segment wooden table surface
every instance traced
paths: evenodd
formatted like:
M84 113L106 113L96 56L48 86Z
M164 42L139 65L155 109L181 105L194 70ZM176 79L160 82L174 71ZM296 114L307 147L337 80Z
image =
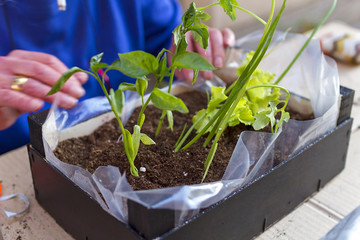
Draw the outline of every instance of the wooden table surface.
M360 99L359 95L360 91L360 66L352 65L347 65L339 63L338 65L341 85L354 89L356 91L352 114L355 120L351 137L345 169L336 177L327 184L321 191L310 198L291 213L254 239L260 240L277 239L304 239L309 240L314 239L318 239L323 236L337 224L342 219L358 206L360 205L360 129ZM3 182L3 195L9 195L15 193L23 193L28 197L31 205L29 212L19 218L9 219L0 211L0 228L3 233L5 240L21 239L30 240L69 240L73 238L62 229L48 213L41 208L35 199L26 147L25 146L0 156L0 178ZM329 30L338 29L347 30L353 32L360 32L359 30L351 28L341 23L332 22L321 29L322 32ZM20 201L12 201L2 202L0 206L15 211L21 209L25 205Z

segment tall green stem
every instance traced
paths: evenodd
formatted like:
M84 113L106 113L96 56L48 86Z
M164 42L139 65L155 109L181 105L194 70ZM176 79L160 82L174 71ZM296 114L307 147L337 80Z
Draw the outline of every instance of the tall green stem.
M252 12L244 8L240 7L235 7L238 9L246 13L247 13L253 17L257 20L264 25L268 24L265 22L267 21L265 21L261 18Z
M145 103L146 104L143 104L141 109L139 115L138 119L137 124L140 125L141 117L144 113L144 112L148 105L151 99L151 96L152 92L151 92ZM156 81L154 88L157 88L158 86L161 81L157 82Z
M337 0L333 0L333 3L330 9L319 23L314 29L309 37L305 43L297 54L284 71L279 77L276 81L275 84L277 84L281 81L291 68L308 45L313 38L316 33L322 25L323 25L334 10L337 3Z
M119 116L117 112L112 104L110 97L103 82L104 82L104 78L105 74L103 74L102 81L98 78L96 76L95 78L99 83L104 93L107 98L108 102L109 102L113 112L114 112L116 118L120 127L122 132L124 132L124 127ZM123 136L124 138L124 135Z
M202 11L203 11L209 8L214 6L219 5L219 2L215 2L215 3L210 4L204 7L197 8L197 10Z
M171 91L172 86L175 73L176 68L172 68L171 73L170 79L169 80L168 93L172 92Z

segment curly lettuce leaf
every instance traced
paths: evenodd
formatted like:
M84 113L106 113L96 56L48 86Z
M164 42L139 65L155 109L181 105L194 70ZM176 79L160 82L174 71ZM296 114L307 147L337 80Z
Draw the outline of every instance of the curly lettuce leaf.
M228 120L227 125L232 127L241 123L247 125L251 125L256 130L262 129L270 124L271 130L276 132L283 122L287 122L289 118L289 114L285 112L284 108L278 109L278 105L285 101L280 100L281 90L273 86L275 74L260 69L256 69L251 76L247 86L248 90L244 96L237 104L234 111ZM225 87L211 87L211 97L209 102L207 108L200 111L193 117L193 123L202 118L195 127L198 133L205 127L216 114L227 97L225 93ZM253 56L254 52L248 52L237 72L238 76L242 73ZM276 120L275 115L280 112L281 114L280 119ZM207 132L212 132L213 126L207 128Z

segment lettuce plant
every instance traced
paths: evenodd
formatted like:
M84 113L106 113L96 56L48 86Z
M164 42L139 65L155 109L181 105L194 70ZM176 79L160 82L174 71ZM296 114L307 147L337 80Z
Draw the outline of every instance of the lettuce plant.
M241 123L247 125L251 125L254 130L259 130L270 124L272 132L276 132L284 121L288 121L290 115L285 110L290 94L286 89L276 85L273 85L275 75L269 72L266 72L260 69L256 69L251 76L248 82L246 91L244 95L236 105L236 106L228 121L227 126L233 127ZM198 133L202 131L202 130L221 108L222 104L228 97L225 92L227 87L211 87L211 98L206 109L201 110L193 117L193 121L198 123L194 126ZM241 65L236 73L240 76L253 55L253 52L249 52ZM287 93L286 100L280 100L281 93L280 89L282 89ZM279 113L281 113L280 120L276 122L275 117ZM205 132L210 132L213 128L211 125ZM284 103L280 109L277 108L280 103Z

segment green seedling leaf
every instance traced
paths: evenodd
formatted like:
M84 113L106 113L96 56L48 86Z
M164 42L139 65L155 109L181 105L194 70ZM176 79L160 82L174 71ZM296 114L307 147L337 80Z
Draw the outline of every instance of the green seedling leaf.
M158 67L158 63L156 59L153 55L143 51L134 51L129 53L118 54L119 58L118 60L114 61L110 68L120 71L126 75L133 78L140 78L151 73L155 73Z
M176 51L177 55L176 56L181 53L187 52L186 51L186 47L187 49L188 44L186 40L185 35L183 35L179 42L179 44L177 46Z
M172 132L173 130L174 122L173 118L173 114L172 111L167 110L166 112L167 116L168 124L169 122L169 127L171 130Z
M184 52L179 54L174 58L173 66L175 66L179 68L183 68L196 70L203 71L211 71L217 69L203 57L200 54L192 52Z
M193 118L192 121L194 123L198 121L198 122L195 126L196 131L197 129L197 133L201 132L206 125L207 127L207 125L216 114L218 111L218 109L214 109L213 111L207 112L207 110L205 109L203 109L199 111L198 112ZM206 132L210 132L213 128L214 124L212 124L206 131Z
M97 64L101 62L103 55L103 53L99 53L99 54L93 56L90 60L90 64L91 66Z
M188 113L189 111L188 109L182 100L168 93L162 91L155 87L150 96L150 98L152 102L155 106L156 107L163 110L177 111L181 113Z
M181 32L182 28L182 25L180 24L173 30L172 34L173 32L174 40L174 44L175 42L176 46L179 46L179 44L181 40L183 37L181 33L182 31Z
M125 103L125 97L123 91L119 90L116 91L116 92L111 88L110 90L111 104L113 108L113 109L119 116L122 112L122 110Z
M205 179L207 174L213 159L215 155L217 148L218 144L217 142L213 144L208 155L205 163L204 166L205 171L202 179L202 183Z
M147 89L148 85L148 81L140 78L136 80L136 85L135 83L137 93L142 97L143 97Z
M288 122L290 116L288 112L285 112L285 108L286 106L283 107L279 110L277 107L279 103L284 102L284 104L287 104L287 101L285 101L275 100L270 103L271 112L267 115L270 119L271 129L272 132L277 132L280 127L281 127L283 122ZM276 122L275 116L279 111L280 113L280 119Z
M187 125L186 122L181 133L175 145L178 146L181 141L184 134L186 130ZM176 152L177 152L176 148L175 151Z
M139 119L139 125L141 128L145 120L145 115L143 112L139 117L140 121Z
M140 143L141 134L140 131L140 126L138 125L134 125L132 137L132 141L134 152L134 156L136 156L137 155Z
M210 15L202 11L197 11L196 14L195 24L197 24L201 21L208 21L211 17Z
M270 112L268 111L262 111L254 116L255 120L252 126L254 129L255 130L259 130L265 127L270 121L269 117L266 115Z
M242 98L238 103L233 113L229 119L228 124L231 127L235 126L241 123L246 124L244 125L249 125L253 124L255 120L252 113L251 109L249 108L249 104L247 100L244 98Z
M131 133L126 129L124 128L123 134L123 138L125 150L127 156L130 163L130 165L132 161L133 163L134 157L134 151L133 146Z
M88 73L88 72L77 67L73 67L64 73L52 87L50 91L48 92L47 96L54 94L62 89L63 86L70 77L77 72L83 72Z
M203 115L199 116L198 117L198 118L188 130L184 136L183 138L182 136L186 128L186 123L180 138L178 140L176 144L175 152L178 152L182 146L193 130L199 123L201 121L202 121L205 116L205 112Z
M138 170L135 165L134 162L136 156L133 145L132 136L130 132L126 129L123 129L123 136L125 152L129 161L130 167L130 171L133 176L137 177L139 176L138 171Z
M150 137L143 133L141 133L141 137L140 139L143 144L147 145L151 145L156 144Z
M206 25L202 25L204 26L202 27L193 26L189 28L194 36L194 40L198 42L202 48L207 49L208 45L208 41L209 35Z
M195 128L199 134L202 130L210 121L216 114L218 112L218 108L221 103L227 99L227 97L225 94L225 87L214 87L214 86L210 88L211 94L210 100L208 103L207 109L203 109L199 111L198 112L192 119L193 123L197 121L201 118L202 118L196 126ZM210 132L213 128L213 125L208 128L206 132ZM205 115L204 117L202 116Z
M134 177L139 177L138 170L134 164L130 164L130 169L131 175L136 176Z
M118 90L123 91L127 91L125 90L132 91L137 91L136 85L131 83L125 82L124 82L120 84L118 88Z
M164 110L163 110L160 118L158 124L157 129L155 134L155 138L156 137L159 135L163 121L166 115L166 111Z
M218 107L220 103L221 103L228 98L227 97L225 94L225 87L211 87L211 96L210 100L208 104L208 112L212 111Z
M100 69L106 68L109 66L105 63L101 63L102 57L103 57L103 53L99 53L101 54L98 54L92 57L90 61L90 66L91 70L95 73Z
M163 57L161 56L166 56L166 52L168 51L170 51L164 48L157 54L156 58L157 62L160 62L160 59Z
M270 123L273 130L273 126L275 126L276 119L275 116L278 111L277 104L278 106L279 101L273 101L269 103L271 111L267 114L267 116L270 120Z
M198 76L199 70L193 70L193 76L192 83L193 85L196 81Z
M158 54L158 58L159 64L157 71L156 72L157 75L162 77L169 76L170 76L170 72L168 67L167 64L167 56L165 53L162 58L161 57L161 61Z
M268 87L258 87L249 90L246 92L247 96L251 103L251 108L254 114L258 112L262 111L267 108L270 102L279 98L280 94L280 89L276 88ZM274 74L264 71L260 69L256 69L252 75L248 83L248 88L255 86L262 85L271 85L274 79Z
M183 18L183 24L185 29L188 28L193 25L194 21L195 21L196 13L196 6L194 2L191 2L189 7L184 14L182 20Z
M239 5L237 1L235 0L220 0L219 4L222 6L226 14L230 17L232 21L235 21L236 19L236 7L239 7Z
M100 69L103 69L108 67L108 64L104 63L97 63L99 64L95 64L91 66L92 71L95 73Z
M281 127L283 123L284 122L288 122L290 118L290 116L288 112L282 111L281 112L281 116L277 123L275 127L275 130L273 131L277 132L280 127L281 129Z

